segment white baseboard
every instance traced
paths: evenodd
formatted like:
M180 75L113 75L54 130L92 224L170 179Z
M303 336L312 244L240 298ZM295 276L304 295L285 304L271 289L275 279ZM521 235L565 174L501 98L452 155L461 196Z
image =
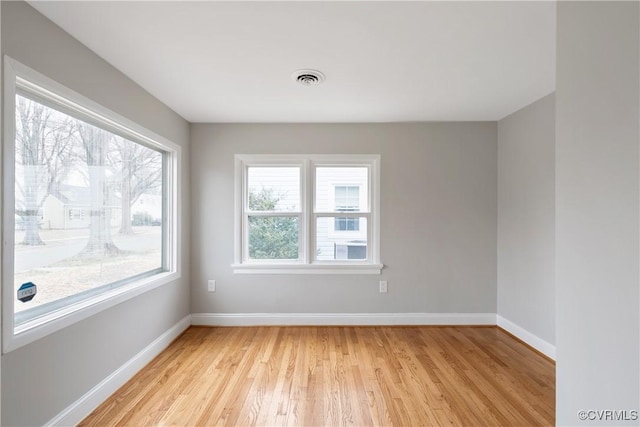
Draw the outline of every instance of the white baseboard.
M191 325L191 316L188 315L177 323L128 361L59 414L48 422L44 426L76 425L92 412L92 411L116 391L160 353L176 338Z
M556 359L556 347L548 342L533 334L527 330L497 314L497 325L545 355L555 361Z
M192 324L204 326L270 326L274 325L295 326L356 325L367 326L374 325L496 325L496 315L492 313L194 313L192 317Z

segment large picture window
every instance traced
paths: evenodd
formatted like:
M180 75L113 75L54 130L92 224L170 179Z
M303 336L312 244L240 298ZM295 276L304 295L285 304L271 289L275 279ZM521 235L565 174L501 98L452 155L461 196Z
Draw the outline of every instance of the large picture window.
M235 273L380 273L378 225L378 165L379 157L374 155L307 156L237 155L236 160L236 258L234 265Z
M12 124L5 134L5 188L10 190L5 195L5 240L12 242L4 256L3 277L5 309L4 324L10 326L4 347L5 351L17 346L23 336L31 336L36 329L46 330L48 325L79 310L95 311L96 305L138 287L158 284L177 275L175 241L175 170L177 153L174 145L157 137L101 108L14 61L9 61L8 73L15 72L5 83L5 97L12 97L5 105L6 123Z

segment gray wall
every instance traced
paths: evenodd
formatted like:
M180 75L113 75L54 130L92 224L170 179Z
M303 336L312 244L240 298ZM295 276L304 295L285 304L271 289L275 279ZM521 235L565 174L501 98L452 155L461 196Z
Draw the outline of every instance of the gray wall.
M192 189L192 251L198 255L192 262L192 313L201 313L492 313L496 313L496 225L497 123L321 124L196 124L191 127L192 145L191 171ZM252 154L273 153L364 153L381 155L381 257L385 267L381 276L280 275L234 275L231 267L234 251L234 157L236 153ZM378 288L379 279L389 280L389 294L380 294ZM207 293L206 279L217 279L217 293Z
M557 422L560 426L581 424L576 411L601 409L622 410L639 409L640 393L639 244L640 203L639 96L640 14L638 2L558 2L556 122L556 238L557 370ZM607 425L603 420L581 422L585 425ZM638 425L637 420L625 424Z
M498 122L498 315L512 322L551 344L555 343L555 188L555 95L550 94Z
M188 239L189 197L188 174L189 146L189 126L186 122L123 75L45 18L24 2L1 2L2 14L2 52L122 115L175 142L183 147L184 169L182 193L183 201L183 279L159 288L107 310L31 344L2 356L2 425L40 425L53 418L181 319L189 313L189 243Z
M0 102L0 122L2 121L3 113L3 104L1 95L4 89L2 84L0 84ZM0 424L2 424L2 414L1 410L2 406L1 401L2 396L1 389L2 380L1 371L1 362L0 364ZM0 45L1 47L2 34L2 30L1 20L2 14L1 12L2 8L0 6ZM2 316L0 311L0 335L2 330ZM0 242L3 241L3 233L0 229ZM0 262L0 277L2 277L2 270L3 268ZM0 72L0 81L3 81L3 72ZM2 250L0 244L0 261L2 258ZM0 296L0 307L2 307L2 299ZM2 70L3 65L0 65L0 70ZM0 130L4 127L0 126ZM2 178L0 178L0 182L2 182ZM2 205L0 201L0 208Z

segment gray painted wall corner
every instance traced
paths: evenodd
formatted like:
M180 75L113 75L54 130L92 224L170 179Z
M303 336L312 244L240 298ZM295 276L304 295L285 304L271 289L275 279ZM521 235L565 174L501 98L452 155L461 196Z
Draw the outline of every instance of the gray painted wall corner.
M113 307L35 342L2 356L2 425L42 425L57 415L190 313L189 300L190 289L189 240L189 124L133 82L44 17L25 2L1 2L1 38L2 52L108 108L169 139L182 147L182 220L183 240L182 278Z
M551 94L498 121L498 268L497 283L498 309L497 314L550 344L555 345L555 131L555 94Z
M556 238L557 364L557 425L638 425L638 420L581 420L577 415L579 410L640 410L640 317L639 313L640 245L640 132L638 119L640 114L640 4L636 2L558 2L557 81L556 106Z

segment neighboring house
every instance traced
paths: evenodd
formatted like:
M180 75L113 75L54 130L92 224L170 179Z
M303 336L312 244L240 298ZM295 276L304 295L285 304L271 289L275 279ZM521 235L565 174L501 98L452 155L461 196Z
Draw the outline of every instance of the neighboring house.
M75 229L88 227L90 222L91 200L91 188L64 184L46 198L43 207L42 229ZM121 200L111 191L107 191L106 198L106 207L105 211L109 218L109 223L113 227L119 226L121 219Z
M341 168L324 168L325 173L318 173L316 177L316 210L323 211L347 212L352 213L367 210L368 200L368 172L366 168ZM320 218L316 226L316 244L318 260L366 259L367 222L365 218L343 217L338 216L332 217Z
M134 215L138 213L148 214L155 221L159 221L162 217L163 205L161 195L143 194L133 203L131 209L131 213Z

